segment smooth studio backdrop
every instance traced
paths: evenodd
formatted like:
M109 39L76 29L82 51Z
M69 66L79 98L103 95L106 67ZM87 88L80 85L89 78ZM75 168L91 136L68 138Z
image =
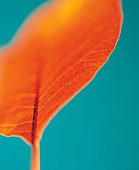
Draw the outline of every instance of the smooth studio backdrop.
M41 170L139 170L139 32L139 0L123 0L123 5L124 19L122 33L116 49L106 64L99 72L93 81L59 112L46 129L41 142ZM8 43L26 18L37 7L42 4L46 0L31 0L27 1L23 0L0 0L0 47ZM29 170L31 157L31 148L18 138L7 138L0 135L0 170Z

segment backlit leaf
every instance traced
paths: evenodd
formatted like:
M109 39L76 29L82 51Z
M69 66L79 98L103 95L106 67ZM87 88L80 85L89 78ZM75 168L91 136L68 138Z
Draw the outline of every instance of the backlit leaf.
M119 0L56 0L42 7L31 16L29 17L27 21L20 30L17 35L10 44L1 50L0 57L0 133L7 136L17 136L21 137L33 146L33 163L32 170L39 170L39 160L38 155L39 144L43 131L50 121L59 110L63 106L93 79L98 70L104 65L114 48L119 36L122 22L121 6Z

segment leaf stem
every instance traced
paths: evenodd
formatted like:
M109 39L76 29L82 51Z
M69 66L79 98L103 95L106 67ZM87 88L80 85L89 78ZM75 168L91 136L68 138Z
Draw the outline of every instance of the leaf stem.
M35 140L33 145L32 148L32 165L31 170L40 170L40 145L39 141Z

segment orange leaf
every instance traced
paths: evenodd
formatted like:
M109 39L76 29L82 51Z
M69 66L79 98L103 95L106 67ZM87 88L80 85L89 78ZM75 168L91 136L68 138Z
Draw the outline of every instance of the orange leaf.
M19 136L25 139L29 143L33 145L34 152L33 159L33 170L38 170L39 166L35 159L40 160L36 158L39 147L38 145L43 131L50 121L62 106L68 102L73 97L92 80L96 73L103 65L107 60L114 48L120 33L122 21L122 14L119 0L105 0L101 1L95 0L82 0L78 1L72 0L56 0L47 5L42 7L29 18L10 45L1 50L0 57L0 133L7 136Z

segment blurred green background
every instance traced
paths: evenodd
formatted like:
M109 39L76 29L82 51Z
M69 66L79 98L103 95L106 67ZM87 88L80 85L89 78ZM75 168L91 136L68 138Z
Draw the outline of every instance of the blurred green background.
M139 0L123 0L124 21L121 36L115 51L114 51L109 60L99 72L93 81L67 105L66 105L52 121L46 129L41 142L41 170L139 170L139 11ZM24 20L37 6L41 4L45 0L31 0L27 1L23 0L18 1L16 0L0 0L0 45L8 43ZM0 170L29 170L31 157L31 148L18 138L8 138L0 136Z

